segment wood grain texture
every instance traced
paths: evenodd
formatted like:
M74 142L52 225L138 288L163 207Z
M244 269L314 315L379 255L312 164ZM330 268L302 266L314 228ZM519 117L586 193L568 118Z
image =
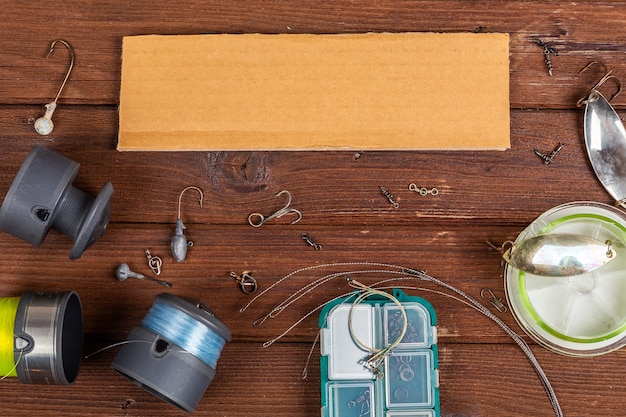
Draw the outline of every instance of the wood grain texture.
M541 213L560 204L584 200L613 203L592 172L583 142L582 113L575 103L601 75L598 69L578 75L578 71L591 60L600 60L622 77L626 72L626 2L442 1L190 1L180 4L141 1L125 2L57 0L43 3L4 2L0 41L0 195L5 195L26 155L35 143L43 144L82 164L74 186L93 194L108 180L115 186L112 220L106 233L76 261L69 261L70 239L52 231L38 248L0 232L1 296L17 296L28 290L53 291L75 290L80 294L85 314L85 354L124 339L144 316L162 287L143 281L118 282L114 275L117 264L125 262L138 272L149 273L143 251L147 248L164 259L163 279L173 282L172 293L202 299L232 331L234 340L225 346L215 377L194 416L317 416L320 405L319 369L316 349L305 381L300 377L317 330L316 313L268 348L261 346L325 301L350 290L342 279L330 281L291 305L285 312L257 327L251 324L292 292L338 267L303 272L278 285L241 314L239 310L251 299L241 293L228 272L251 270L263 290L295 269L337 262L380 262L422 269L477 298L485 286L504 295L500 255L485 242L499 243L513 239ZM122 36L142 34L247 33L345 33L423 31L456 32L477 31L510 33L511 149L504 152L242 152L117 153L116 149ZM442 289L427 283L406 282L424 289L406 291L429 299L438 315L442 417L551 416L552 410L536 374L522 352L497 325L466 306L438 292ZM10 378L0 381L0 414L15 416L186 416L110 370L116 348L84 360L76 383L69 387L24 385ZM567 416L626 416L626 388L622 382L626 359L624 349L595 358L572 358L551 353L524 336L550 379ZM77 62L54 116L55 130L48 138L34 134L32 122L43 113L41 106L54 98L67 64L67 52L60 48L46 60L49 43L59 37L73 43ZM202 209L190 194L183 199L182 216L193 245L184 264L176 264L169 251L180 191L189 184L202 188L206 196ZM292 226L286 216L255 230L246 223L250 212L271 213L285 203L274 195L285 188L293 194L292 206L303 213L302 221ZM538 37L560 51L553 59L554 77L548 75ZM561 140L565 145L553 164L545 165L532 151L533 147L547 153ZM439 196L420 196L408 190L409 183L440 189ZM316 252L302 241L300 233L308 234L325 248ZM395 210L379 190L382 184L392 193L401 206ZM497 314L507 325L524 335L510 313ZM365 274L362 279L369 283L384 278L384 274ZM620 114L626 102L622 95L613 101Z

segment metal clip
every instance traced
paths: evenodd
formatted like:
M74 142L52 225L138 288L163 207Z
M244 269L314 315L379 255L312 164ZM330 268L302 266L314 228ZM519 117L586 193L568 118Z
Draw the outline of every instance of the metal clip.
M316 250L323 250L322 245L316 243L310 239L307 233L303 233L302 232L301 237L305 242Z
M435 188L428 189L424 187L419 187L414 183L410 183L408 187L410 191L413 191L417 193L422 196L425 196L429 194L436 196L439 194L439 189Z
M395 209L399 208L399 204L396 200L395 202L394 196L383 186L380 186L380 189L382 193L389 201Z
M145 249L145 254L148 260L148 262L149 266L153 273L157 276L161 274L162 263L162 259L160 257L151 255L150 251L147 249Z
M499 311L504 313L508 310L502 299L496 296L491 289L487 288L482 288L480 294L481 298L487 301L495 307ZM488 296L485 295L485 292L487 292Z
M559 142L550 154L545 154L541 152L534 148L532 150L546 165L554 162L553 160L556 155L560 152L564 145L564 143L563 142Z
M253 274L249 271L244 271L240 276L234 272L230 272L230 276L235 279L240 286L242 291L246 294L250 294L254 293L257 289L257 283L255 279L251 275Z
M547 44L547 43L540 39L535 39L536 44L543 48L544 59L548 70L549 75L552 76L553 74L553 67L551 59L551 55L558 56L559 54L557 50Z
M369 403L370 399L370 392L371 391L367 390L355 398L347 402L347 407L350 408L355 408L357 405L365 403Z

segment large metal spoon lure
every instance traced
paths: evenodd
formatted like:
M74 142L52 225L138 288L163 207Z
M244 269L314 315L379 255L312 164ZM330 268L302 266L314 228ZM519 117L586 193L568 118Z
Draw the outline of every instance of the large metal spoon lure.
M563 277L583 274L597 269L616 258L617 254L613 247L613 243L609 240L602 242L584 235L576 234L546 234L537 236L514 243L503 253L503 259L511 266L522 271L539 276L556 277Z

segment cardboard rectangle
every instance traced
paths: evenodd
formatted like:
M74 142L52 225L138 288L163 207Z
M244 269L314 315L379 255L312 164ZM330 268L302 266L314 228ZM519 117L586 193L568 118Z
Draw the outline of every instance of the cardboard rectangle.
M270 35L256 34L222 35L140 36L124 37L123 44L118 150L279 150L370 149L393 150L444 149L505 149L510 147L509 80L509 39L507 34L372 33L331 35Z

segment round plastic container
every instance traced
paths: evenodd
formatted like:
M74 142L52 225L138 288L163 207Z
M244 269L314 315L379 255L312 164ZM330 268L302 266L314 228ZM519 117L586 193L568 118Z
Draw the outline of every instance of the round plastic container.
M626 344L626 214L614 207L596 202L574 202L555 207L541 215L518 236L516 242L542 234L563 233L583 234L600 241L611 240L617 253L616 259L593 271L579 275L567 277L543 277L523 272L507 265L504 274L506 296L514 317L523 330L536 341L547 348L558 353L575 356L590 356L603 354L620 348Z

